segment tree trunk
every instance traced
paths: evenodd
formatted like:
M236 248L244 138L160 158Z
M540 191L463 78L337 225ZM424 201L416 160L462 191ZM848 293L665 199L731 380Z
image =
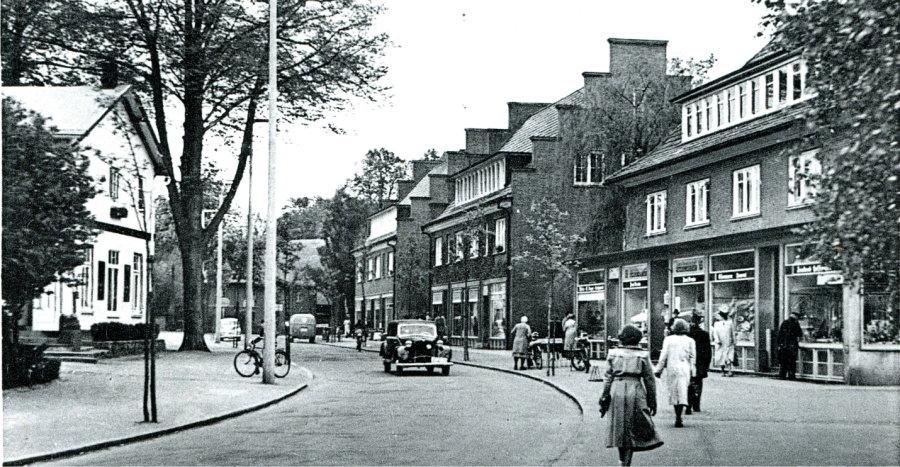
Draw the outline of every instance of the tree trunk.
M183 283L184 335L183 341L179 351L194 350L209 351L204 339L203 324L203 299L201 291L202 277L202 249L201 244L194 248L182 250Z

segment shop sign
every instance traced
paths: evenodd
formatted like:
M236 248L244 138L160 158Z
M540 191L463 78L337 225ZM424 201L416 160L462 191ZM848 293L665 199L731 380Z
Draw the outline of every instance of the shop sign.
M630 266L623 267L623 275L625 280L642 278L646 278L648 275L648 268L646 264L642 265L638 265Z
M680 259L673 260L674 275L689 275L704 271L704 257L696 257L698 258Z
M644 288L648 287L648 280L626 280L623 285L623 289L627 289Z
M578 294L585 293L590 293L603 292L605 289L605 284L589 284L585 285L578 285Z
M787 275L817 274L825 272L831 272L832 270L826 266L819 264L805 264L801 265L787 266Z
M736 271L719 273L715 274L714 280L717 281L744 280L753 279L755 275L753 270L747 270L743 271Z
M831 274L821 274L817 276L817 285L838 285L843 284L843 275L839 273L835 273Z
M689 284L698 283L704 283L706 279L706 274L698 274L700 275L678 276L674 277L674 284L677 285Z

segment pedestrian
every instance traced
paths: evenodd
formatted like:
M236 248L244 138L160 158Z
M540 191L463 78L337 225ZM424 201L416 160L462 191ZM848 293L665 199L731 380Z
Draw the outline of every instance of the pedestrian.
M803 332L798 322L799 314L797 311L791 311L788 319L783 322L778 331L778 347L780 367L779 376L782 379L796 379L796 369L799 350L799 340L802 336Z
M356 331L355 329L357 340L357 351L361 352L364 343L366 339L367 331L365 323L359 319L356 325Z
M696 373L689 387L689 393L688 395L689 403L685 413L690 415L693 411L700 412L700 405L703 389L703 381L708 375L708 371L712 357L712 353L711 340L709 334L702 326L704 319L702 311L696 311L692 314L691 321L691 325L688 336L694 340L696 349Z
M733 324L729 316L729 307L726 305L721 305L718 312L717 321L714 326L713 331L713 341L715 346L714 365L721 368L724 376L733 377L732 369L735 347L735 332Z
M438 315L435 319L436 328L439 339L446 341L446 323L445 319L443 315Z
M515 325L512 331L513 339L513 346L514 370L525 370L528 356L528 344L531 333L531 327L527 324L528 320L527 316L522 316L519 323Z
M678 318L673 323L671 334L664 338L661 352L655 373L656 377L660 377L665 369L666 375L664 382L668 395L669 404L674 406L676 418L675 427L683 427L682 415L684 408L688 406L688 388L691 379L696 373L695 361L696 357L695 341L688 337L689 326L685 320Z
M575 349L575 344L577 328L577 323L573 314L569 313L564 320L563 324L564 336L564 354L565 358L571 358L572 353Z
M656 413L656 386L653 370L647 352L641 349L640 344L643 334L637 327L629 325L624 327L618 337L622 346L610 350L607 361L608 365L603 392L600 402L602 416L610 415L607 419L607 448L618 447L620 463L625 466L630 465L634 451L652 450L665 444L657 434L652 418Z

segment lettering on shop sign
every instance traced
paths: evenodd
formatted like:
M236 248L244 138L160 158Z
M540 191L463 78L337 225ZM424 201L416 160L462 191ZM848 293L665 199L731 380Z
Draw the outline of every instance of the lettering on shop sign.
M648 285L648 281L646 280L640 280L636 281L628 281L624 284L624 288L628 289L639 288L647 287Z
M726 273L717 273L714 280L721 281L734 280L751 279L754 277L754 273L751 269L747 271L738 271Z
M605 284L591 284L589 285L578 285L578 292L581 293L599 292L605 290Z
M788 276L789 275L814 274L831 272L832 270L826 266L819 264L812 264L808 265L804 265L788 266L787 271Z
M700 283L705 282L706 276L701 274L702 275L681 276L677 276L673 279L675 284L683 284Z

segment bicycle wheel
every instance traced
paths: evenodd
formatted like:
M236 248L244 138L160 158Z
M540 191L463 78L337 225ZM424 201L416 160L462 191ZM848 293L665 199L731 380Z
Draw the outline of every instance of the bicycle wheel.
M577 371L585 371L585 362L582 353L579 351L577 351L572 354L571 363L572 367Z
M238 374L243 377L249 377L255 374L259 365L258 361L258 357L255 352L248 350L243 350L236 355L234 361L234 367Z
M275 361L274 375L279 378L284 378L288 374L290 370L290 358L284 350L276 350L275 358L274 363Z
M542 364L542 353L540 348L536 347L532 349L532 357L534 365L537 369L541 369L543 365Z

